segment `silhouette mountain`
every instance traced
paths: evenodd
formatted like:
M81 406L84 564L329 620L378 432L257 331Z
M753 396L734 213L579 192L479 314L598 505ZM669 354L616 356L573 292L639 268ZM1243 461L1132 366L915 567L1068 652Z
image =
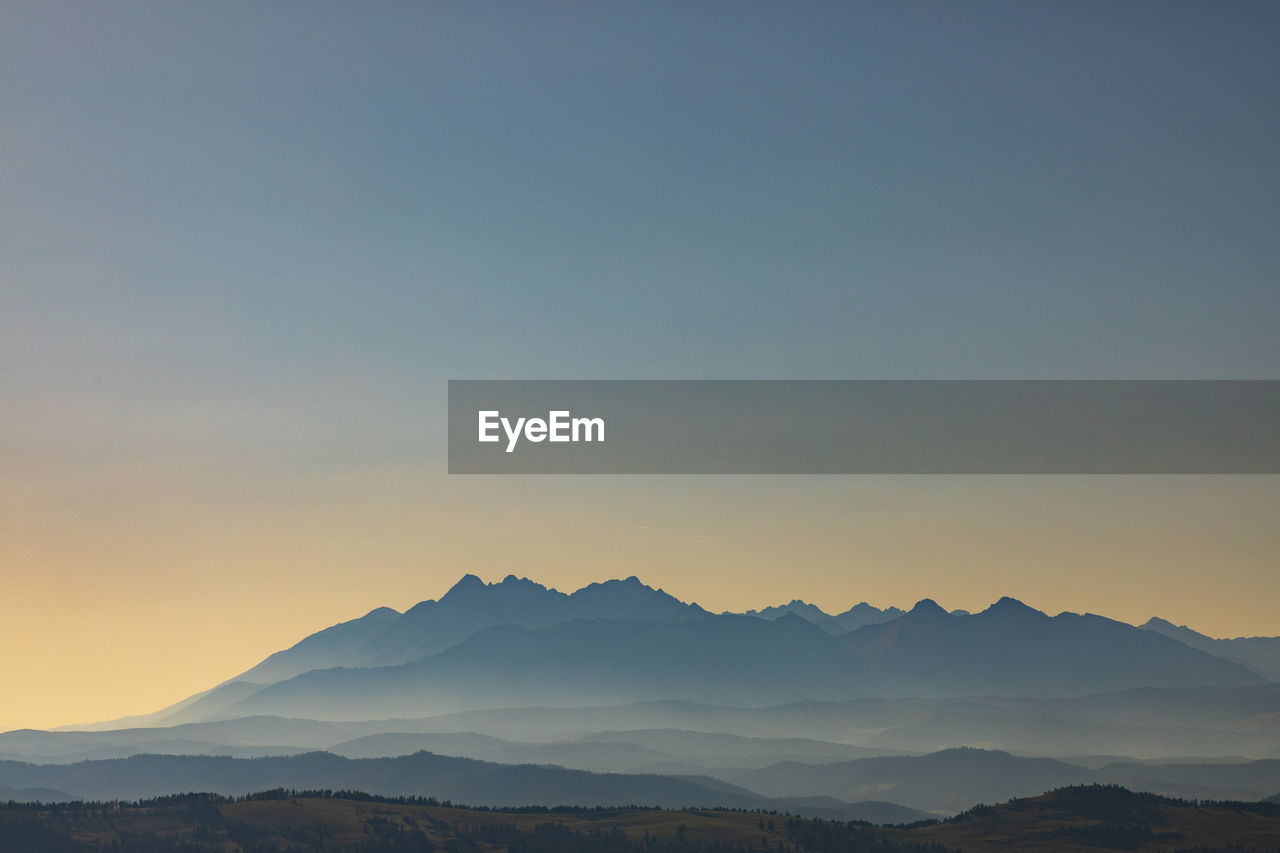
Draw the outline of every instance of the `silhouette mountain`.
M843 633L847 630L834 618L826 613L816 606L805 602L799 599L795 599L784 605L768 607L758 611L749 609L744 615L757 617L765 619L775 620L785 615L792 614L798 616L832 634L838 634Z
M635 621L678 622L712 615L695 603L687 604L661 590L644 585L636 576L590 584L569 595L511 574L498 583L487 584L472 573L462 577L441 599L421 602L402 614L388 607L378 608L361 617L324 629L273 655L219 687L239 682L250 685L272 684L314 669L395 665L415 660L441 651L483 629L505 624L535 629L577 619L609 619ZM894 606L882 610L863 602L834 617L813 605L798 601L745 614L774 620L791 612L835 635L900 616L904 612ZM159 718L185 722L203 718L206 710L186 707L194 700L187 700L159 713ZM216 692L204 705L229 705L227 692ZM116 721L120 725L155 723L149 715Z
M637 622L618 620L576 620L538 629L506 625L483 630L438 655L395 667L318 670L266 687L224 709L227 715L265 714L287 716L320 715L328 719L361 719L412 716L481 707L592 705L665 698L757 705L778 696L794 699L845 694L856 683L856 663L836 638L793 614L775 621L729 615L675 623Z
M273 715L355 720L444 713L466 709L523 706L606 705L653 699L672 699L730 705L754 705L863 696L1067 696L1137 687L1241 686L1265 681L1249 669L1164 636L1101 617L1066 613L1052 617L1008 597L977 614L950 613L926 598L901 617L835 636L791 612L772 621L748 616L723 615L664 622L609 619L575 620L532 629L508 624L484 629L439 653L397 666L318 669L262 688L223 707L224 716Z
M787 604L765 608L761 610L748 610L745 615L769 619L776 619L788 614L797 615L833 634L842 634L865 625L885 622L902 615L904 611L892 606L882 610L864 602L856 605L843 613L836 615L829 615L816 606L796 598Z
M1234 687L1264 683L1266 678L1219 642L1182 628L1175 639L1148 622L1145 630L1090 614L1063 613L1053 617L1006 596L979 613L948 610L925 598L906 612L860 604L835 617L799 600L750 615L713 614L632 578L590 584L569 595L512 574L495 584L467 574L438 601L425 601L402 613L385 607L311 635L232 680L161 711L114 724L163 725L260 715L347 720L415 717L499 707L611 706L649 700L678 700L720 705L770 705L803 700L844 700L858 697L1073 696L1143 687Z
M1154 631L1182 642L1187 645L1246 666L1275 681L1280 681L1280 637L1242 637L1231 639L1216 639L1195 631L1186 626L1178 626L1162 619L1154 617L1139 627L1146 630Z
M1006 596L978 614L949 613L928 598L921 601L904 617L859 629L843 637L854 656L866 666L868 678L883 695L983 695L1063 696L1144 686L1224 686L1262 683L1264 679L1251 670L1163 636L1096 615L1065 612L1053 617Z
M710 615L696 604L686 604L660 590L648 587L634 577L592 584L569 595L512 574L499 583L487 584L473 574L466 574L438 601L430 600L419 603L402 614L389 608L379 608L360 618L316 632L227 682L271 683L321 668L396 665L437 653L485 628L503 625L539 628L575 619L603 618L624 620L679 621Z
M864 602L855 605L845 612L832 617L846 633L866 625L884 622L905 614L902 610L896 607L889 607L882 610Z
M922 756L892 756L817 764L783 762L760 769L722 774L725 778L769 796L786 797L814 791L842 799L867 796L869 791L911 807L932 811L954 812L980 802L999 802L1069 785L1107 783L1169 796L1255 801L1280 784L1280 761L1270 760L1218 764L1204 763L1171 764L1111 763L1095 769L1055 759L1018 757L1002 751L955 747Z
M668 622L678 622L712 615L695 603L685 604L662 590L649 587L634 576L621 580L611 580L601 583L591 583L568 596L573 619L615 619Z
M832 796L835 792L878 791L876 795L929 811L955 812L980 802L1001 802L1017 796L1029 796L1066 785L1092 782L1095 771L1058 760L1020 758L1001 751L955 748L921 756L902 756L860 759L822 764L781 763L728 776L739 785L756 784L761 792L822 792Z

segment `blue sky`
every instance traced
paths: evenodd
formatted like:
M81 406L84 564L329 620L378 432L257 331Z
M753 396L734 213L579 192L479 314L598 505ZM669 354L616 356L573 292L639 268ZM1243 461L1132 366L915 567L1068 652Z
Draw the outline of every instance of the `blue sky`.
M106 378L121 347L189 387L314 381L322 369L392 374L430 385L446 376L1271 376L1276 372L1280 125L1275 9L1267 4L631 4L320 4L11 6L4 28L5 254L16 303L4 330L42 370L73 369L78 354Z
M457 484L442 476L446 378L1276 378L1280 371L1280 109L1280 7L1268 2L466 3L30 3L0 9L0 467L7 475L0 559L21 568L28 611L55 620L56 589L87 581L82 555L98 554L93 573L128 578L138 563L179 567L186 555L154 530L157 499L206 520L204 566L241 565L246 544L219 550L232 506L249 506L281 554L373 503L404 513L404 526L382 531L372 578L394 585L398 606L440 591L465 570L503 577L509 552L457 566L480 529L468 530L422 578L409 567L439 544L414 539L411 506L444 506L525 529L517 488L559 520L607 507L601 484ZM1242 589L1274 567L1269 515L1256 506L1275 486L1214 484L1229 496L1154 514L1147 531L1189 528L1182 550L1205 563L1230 534L1246 544L1234 572ZM733 524L754 525L783 506L861 506L867 495L906 489L888 502L909 514L928 502L907 486L851 480L840 485L766 482ZM679 518L712 519L729 485L619 481L608 495L641 494L682 507ZM1100 500L1126 512L1135 494L1105 483L1042 510L1045 517L1084 518ZM574 561L530 529L509 544L542 554L535 569ZM989 486L990 524L1026 499L1023 485ZM937 484L939 518L973 500L972 485ZM335 513L297 526L289 519L315 499ZM679 577L678 548L640 552ZM844 597L815 568L809 594ZM836 516L804 532L820 541L845 523ZM974 595L1001 596L1018 565ZM337 596L313 604L317 620L338 614ZM1247 601L1222 600L1221 625ZM199 586L176 568L176 589Z

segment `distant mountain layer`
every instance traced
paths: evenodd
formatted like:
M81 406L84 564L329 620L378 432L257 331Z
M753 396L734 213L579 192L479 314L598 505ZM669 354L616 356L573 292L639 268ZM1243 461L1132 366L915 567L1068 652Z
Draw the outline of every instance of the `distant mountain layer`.
M1280 681L1280 637L1243 637L1231 639L1214 639L1184 626L1177 626L1163 619L1153 618L1139 627L1163 634L1192 647L1238 663L1251 669L1274 681Z
M846 633L866 625L884 622L902 615L904 611L896 607L892 607L882 610L866 603L860 603L842 613L830 616L815 605L796 599L787 604L758 610L750 610L743 614L773 620L789 614L797 615L831 633L835 634Z
M433 797L485 806L554 805L617 806L640 804L670 808L717 806L777 810L845 820L864 819L871 811L882 816L889 812L905 820L927 817L921 812L879 801L856 805L825 797L768 798L719 779L629 774L598 774L552 766L508 765L422 753L392 758L352 760L320 751L288 757L245 759L201 756L141 755L130 758L49 766L0 761L0 793L6 790L52 790L54 785L71 793L50 799L134 800L192 791L236 795L279 788L305 790L358 790L378 795Z
M799 796L818 791L837 798L876 796L924 810L954 812L979 803L1001 802L1068 785L1100 783L1120 784L1131 789L1184 798L1257 801L1280 784L1280 760L1233 763L1144 764L1123 761L1092 768L1052 759L1018 757L999 751L960 748L919 756L877 757L821 764L784 763L736 774L725 774L726 779L773 797Z
M759 768L783 760L832 760L899 753L799 738L752 738L728 734L675 730L609 731L553 742L522 742L471 732L379 731L394 726L407 727L430 725L430 721L382 721L332 725L267 718L246 718L235 727L224 722L116 732L72 733L11 732L0 735L0 759L43 764L66 764L146 754L266 757L324 750L349 758L395 757L422 751L510 764L535 763L602 772L702 775L713 767ZM282 741L305 746L245 746L238 742L258 740L270 730ZM201 738L219 738L228 743L218 744ZM372 733L347 737L364 730Z
M535 761L588 770L657 773L706 773L720 767L754 768L785 760L819 762L909 752L932 752L952 746L971 745L1035 755L1063 756L1095 766L1121 760L1223 756L1280 759L1280 684L1245 687L1143 688L1080 697L882 698L803 702L748 708L665 700L595 708L517 708L469 711L422 718L331 722L263 716L161 727L85 732L12 731L0 734L0 759L41 763L67 763L148 753L255 756L326 750L353 758L395 756L420 750L504 762Z
M1006 597L977 615L949 613L926 599L901 617L836 636L791 613L773 621L747 616L722 615L663 622L607 619L576 620L534 629L510 625L487 628L437 654L396 666L314 670L241 696L239 684L225 687L238 693L214 713L220 716L276 715L344 720L421 716L469 709L535 705L585 706L654 699L674 699L728 705L760 705L807 699L843 699L861 696L1066 696L1136 687L1235 686L1264 683L1264 678L1247 668L1162 635L1096 616L1066 613L1051 617ZM200 701L211 703L218 691Z
M1067 785L1109 783L1170 796L1258 801L1280 787L1280 761L1168 764L1113 763L1095 769L1051 759L1020 758L1004 752L963 748L916 756L866 758L822 764L783 762L757 770L718 773L716 777L645 774L599 774L547 765L506 765L421 752L403 757L354 760L319 751L290 757L247 759L200 756L137 756L126 759L49 766L0 761L0 783L12 789L46 789L90 799L135 799L191 791L238 794L267 789L360 790L376 794L429 796L480 805L660 805L664 807L715 806L774 809L848 819L850 802L890 802L923 812L954 813L980 802L998 802Z
M77 798L65 792L49 788L37 787L16 788L0 783L0 803L11 802L25 803L38 802L50 803L71 801Z

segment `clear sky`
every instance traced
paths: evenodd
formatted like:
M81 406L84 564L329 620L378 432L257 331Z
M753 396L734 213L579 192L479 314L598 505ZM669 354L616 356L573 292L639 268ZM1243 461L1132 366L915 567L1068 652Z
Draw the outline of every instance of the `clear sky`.
M835 611L858 601L905 606L924 596L971 610L1010 594L1046 611L1085 610L1136 622L1157 615L1216 635L1280 634L1280 485L1275 478L500 478L444 475L446 378L1280 378L1280 6L1272 2L460 3L24 3L0 7L0 650L0 727L47 726L149 711L237 673L304 634L384 604L400 609L441 594L466 571L494 581L513 571L563 589L629 573L714 609L760 607L799 596Z

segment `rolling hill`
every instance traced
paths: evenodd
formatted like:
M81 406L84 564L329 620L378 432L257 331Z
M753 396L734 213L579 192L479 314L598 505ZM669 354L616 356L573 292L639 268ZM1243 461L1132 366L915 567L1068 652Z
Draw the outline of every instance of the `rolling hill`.
M933 812L954 813L978 803L1000 802L1070 785L1101 783L1122 785L1133 790L1191 799L1260 800L1280 784L1280 760L1222 763L1147 764L1122 762L1091 768L1054 759L1017 757L1001 751L957 748L920 756L895 756L816 764L788 762L743 772L723 772L723 778L773 797L797 797L819 792L837 798L878 798Z
M196 791L233 796L277 788L307 790L358 790L378 795L431 797L494 807L578 805L618 807L637 803L675 809L688 806L775 809L844 820L859 819L871 809L883 809L883 803L851 804L827 797L768 798L719 779L641 774L600 774L552 766L500 764L421 752L395 758L349 759L321 751L293 756L245 759L223 757L140 755L129 758L48 766L0 761L0 784L11 790L34 789L68 792L62 799L135 800ZM924 816L899 806L900 815Z
M91 849L217 851L230 849L279 850L313 849L374 851L507 849L535 853L637 853L657 849L679 853L737 850L839 851L933 853L940 850L985 851L1029 850L1066 851L1131 850L1158 851L1275 849L1280 839L1280 806L1259 802L1190 802L1129 791L1115 786L1072 786L998 805L976 807L948 820L885 826L798 818L788 815L714 809L474 809L428 800L374 797L364 793L269 791L236 800L203 793L124 804L83 803L43 808L0 805L0 834L9 850L49 852ZM904 824L914 812L869 804L869 823Z

